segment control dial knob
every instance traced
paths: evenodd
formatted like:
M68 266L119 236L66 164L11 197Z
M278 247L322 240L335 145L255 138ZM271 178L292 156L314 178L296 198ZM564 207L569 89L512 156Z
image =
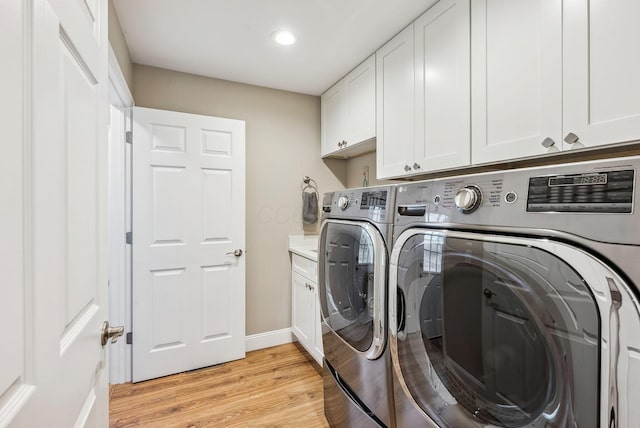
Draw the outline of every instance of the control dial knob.
M455 196L455 204L459 211L465 214L471 213L477 209L480 205L482 201L482 193L479 187L475 185L467 185L458 190Z
M345 210L348 208L349 204L349 202L348 197L343 195L339 197L337 202L337 206L344 211Z

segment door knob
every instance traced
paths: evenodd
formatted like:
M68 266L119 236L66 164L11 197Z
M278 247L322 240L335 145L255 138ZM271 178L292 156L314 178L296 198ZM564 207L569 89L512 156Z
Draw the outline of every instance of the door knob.
M227 252L226 255L233 255L237 257L238 257L242 256L243 252L243 250L241 249L236 249L232 252Z
M101 343L104 347L111 338L111 343L116 343L119 337L123 335L124 331L124 326L110 327L108 321L105 321L102 326L101 337Z

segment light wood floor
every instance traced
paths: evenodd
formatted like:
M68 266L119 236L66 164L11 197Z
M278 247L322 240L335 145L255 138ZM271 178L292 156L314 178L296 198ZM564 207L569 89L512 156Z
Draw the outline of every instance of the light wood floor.
M302 427L306 428L329 427L323 412L322 380L319 368L308 355L295 344L286 344L276 347L250 352L245 359L207 368L134 384L112 385L110 389L110 427L163 427Z

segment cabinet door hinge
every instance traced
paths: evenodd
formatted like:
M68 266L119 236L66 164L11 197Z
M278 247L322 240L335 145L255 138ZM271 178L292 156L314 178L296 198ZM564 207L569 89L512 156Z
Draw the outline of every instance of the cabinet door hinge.
M125 237L126 244L132 245L132 232L126 232Z
M132 332L127 332L126 335L126 344L132 344L133 342L133 336Z
M126 131L125 134L125 139L126 143L131 144L132 144L133 140L133 136L132 131Z

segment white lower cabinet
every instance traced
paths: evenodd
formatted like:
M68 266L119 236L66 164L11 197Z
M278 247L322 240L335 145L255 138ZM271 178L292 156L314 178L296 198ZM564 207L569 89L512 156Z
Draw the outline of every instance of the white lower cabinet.
M313 260L292 253L292 331L299 342L320 365L322 365L323 354L320 311L317 286L317 262Z

